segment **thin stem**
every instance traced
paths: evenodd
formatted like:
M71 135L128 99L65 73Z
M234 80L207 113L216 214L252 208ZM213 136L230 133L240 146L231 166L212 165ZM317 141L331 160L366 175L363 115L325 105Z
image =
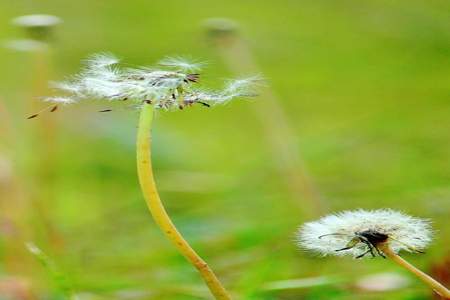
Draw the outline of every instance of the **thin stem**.
M36 178L33 188L36 195L31 203L32 217L36 219L41 226L35 230L35 235L45 240L51 245L54 250L60 250L64 240L51 219L50 214L56 200L53 187L51 188L54 185L56 176L55 171L56 170L55 159L58 149L56 142L57 128L56 119L54 114L50 114L36 123L35 131L40 141L41 147L34 150L37 154L33 166L34 178ZM51 56L52 54L50 46L43 49L34 51L33 53L33 71L32 94L29 98L27 110L35 112L41 109L42 104L39 96L47 94L49 92L47 84L51 74ZM43 190L42 186L48 186L51 187Z
M421 271L398 255L386 244L378 246L383 252L383 253L393 261L413 274L430 287L442 297L446 299L450 299L450 291L444 286L428 275Z
M216 299L227 300L232 299L208 265L192 248L177 229L171 220L164 207L159 196L154 179L151 160L151 132L153 116L153 107L149 104L144 104L141 111L137 136L137 166L140 185L148 207L155 221L166 236L186 259L198 270L212 293Z

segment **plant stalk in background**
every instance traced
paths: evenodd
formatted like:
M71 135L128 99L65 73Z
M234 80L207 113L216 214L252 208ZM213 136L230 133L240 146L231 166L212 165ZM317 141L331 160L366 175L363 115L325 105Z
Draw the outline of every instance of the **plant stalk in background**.
M54 250L59 249L62 243L62 238L58 231L56 226L51 221L50 213L55 202L54 185L56 165L57 147L56 143L57 127L55 116L51 115L41 120L29 130L35 132L41 142L34 149L36 159L31 162L35 180L32 184L31 189L34 195L30 197L30 206L32 211L31 216L36 224L39 224L34 233L44 239L51 245ZM52 72L51 61L53 45L52 41L55 27L63 21L57 16L36 14L34 15L26 15L15 18L12 23L25 31L27 39L12 41L9 44L10 48L29 53L31 58L32 70L31 94L28 98L25 109L29 111L36 111L40 102L39 98L48 92L48 88L47 83Z
M273 156L277 167L292 195L292 199L295 199L295 205L299 207L307 216L314 217L322 214L327 210L307 171L305 165L295 144L296 138L289 122L288 117L280 104L280 100L270 88L265 88L260 95L262 99L259 104L252 107L259 118L269 145L272 150ZM210 19L205 22L207 32L218 53L225 63L228 68L235 74L255 73L261 73L249 47L238 33L238 26L231 20L218 18L216 19ZM298 199L302 200L300 203Z
M47 118L29 128L20 128L20 132L15 132L16 128L9 119L5 108L0 107L0 130L2 135L9 135L1 141L8 143L7 149L15 149L3 157L2 149L0 149L0 168L6 176L0 175L0 203L1 217L5 223L2 229L5 237L4 258L6 272L12 274L26 274L29 270L29 256L22 245L26 240L35 239L38 234L54 245L55 231L49 213L54 205L53 188L55 153L55 121L51 118ZM6 47L17 52L25 52L30 60L31 69L27 71L32 77L28 95L25 101L21 101L17 104L28 111L35 109L38 102L37 98L48 92L47 83L49 78L51 49L49 41L51 37L52 28L61 20L57 17L44 15L29 15L15 18L11 22L24 30L27 38L7 41ZM25 170L25 165L32 165L33 182L24 182L22 173L30 171ZM33 155L29 158L24 156L23 151L16 151L22 147L27 149L33 149ZM39 144L33 142L32 137L24 132L31 133L43 142ZM30 221L39 226L29 226ZM21 136L20 140L16 136ZM9 165L8 160L12 160Z

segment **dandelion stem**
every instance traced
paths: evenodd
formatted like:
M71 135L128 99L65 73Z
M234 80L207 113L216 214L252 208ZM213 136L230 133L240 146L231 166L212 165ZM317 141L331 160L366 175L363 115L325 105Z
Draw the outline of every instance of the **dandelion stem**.
M231 298L218 279L208 265L192 248L177 229L171 220L164 207L159 196L154 179L151 160L151 132L153 116L153 106L148 104L144 104L141 111L137 136L137 165L139 180L148 208L157 224L166 236L189 262L199 271L205 282L216 299L227 300Z
M446 299L450 299L450 292L447 288L425 273L421 271L398 255L386 244L378 246L387 257L391 258L390 259L416 276L422 281L433 289L433 290Z

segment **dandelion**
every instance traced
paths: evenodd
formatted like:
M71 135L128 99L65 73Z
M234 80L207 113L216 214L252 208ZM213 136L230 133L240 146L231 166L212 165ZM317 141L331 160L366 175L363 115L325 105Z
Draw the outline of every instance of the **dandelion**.
M323 255L351 255L357 258L367 257L369 253L373 256L377 255L376 249L378 241L373 241L378 239L382 242L388 242L391 248L397 253L402 250L410 252L418 252L423 250L430 243L432 234L431 228L428 221L416 218L391 210L379 210L371 211L357 210L355 211L345 211L334 215L330 215L314 222L306 223L301 229L299 233L299 239L300 245L306 249L318 252Z
M228 293L208 265L191 247L172 222L162 203L157 190L152 169L151 156L151 133L154 110L170 110L182 109L198 104L208 107L212 105L225 103L236 97L255 95L251 87L258 81L256 77L231 81L220 91L211 91L193 86L199 82L199 71L201 64L184 60L180 58L167 58L159 62L159 66L166 68L145 67L135 68L119 68L119 59L110 54L96 54L86 60L84 69L70 80L52 84L55 88L61 91L64 95L44 99L54 105L64 104L68 105L92 99L98 99L114 102L127 100L140 109L140 117L137 136L137 166L140 185L148 207L156 223L167 237L174 245L200 273L216 299L231 299ZM111 111L108 109L101 112ZM49 111L57 110L53 108Z
M168 68L164 69L147 67L135 68L118 68L119 59L110 54L96 54L87 59L85 68L70 81L54 83L53 87L66 93L65 96L45 99L49 102L69 104L92 99L96 99L112 101L121 101L130 100L140 107L144 104L150 104L157 109L169 110L180 109L197 104L208 106L225 103L234 98L253 95L250 87L261 79L255 77L247 78L229 81L222 91L211 91L192 86L199 81L199 74L190 71L197 71L202 67L200 63L191 62L177 58L165 58L158 64Z
M424 250L432 240L432 229L429 221L409 216L400 212L388 209L380 209L382 210L364 211L366 210L347 211L323 217L317 221L306 223L298 231L298 243L301 248L313 251L323 256L332 255L341 256L350 255L356 258L377 257L389 258L415 275L444 297L450 297L450 291L432 278L410 264L398 255L399 252L423 253Z

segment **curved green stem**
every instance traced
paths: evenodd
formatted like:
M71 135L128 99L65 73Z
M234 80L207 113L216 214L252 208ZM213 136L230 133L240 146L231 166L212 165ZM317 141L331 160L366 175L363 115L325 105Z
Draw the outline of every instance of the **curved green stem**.
M151 132L153 116L153 107L149 104L144 104L141 111L137 136L137 166L140 185L148 207L156 223L166 236L178 250L199 272L212 293L216 299L227 300L232 299L208 265L192 248L177 229L171 220L164 207L159 196L154 179L151 160Z

